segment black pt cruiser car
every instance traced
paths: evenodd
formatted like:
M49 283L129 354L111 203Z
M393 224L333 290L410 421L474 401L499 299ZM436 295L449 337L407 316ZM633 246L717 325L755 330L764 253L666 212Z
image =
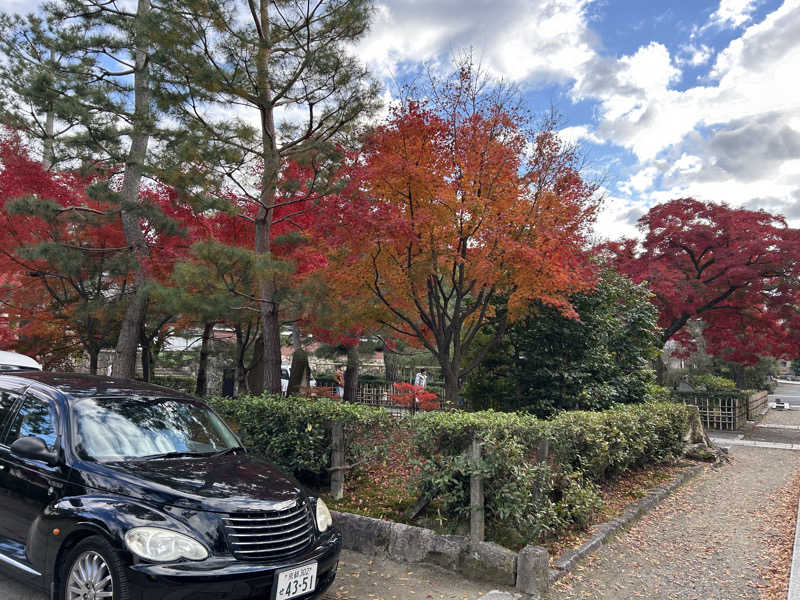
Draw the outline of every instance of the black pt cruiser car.
M53 600L237 600L242 599L281 600L318 598L335 578L342 537L332 526L330 513L322 500L313 497L270 464L250 457L233 432L203 403L161 387L103 377L29 372L0 375L0 570L45 589Z

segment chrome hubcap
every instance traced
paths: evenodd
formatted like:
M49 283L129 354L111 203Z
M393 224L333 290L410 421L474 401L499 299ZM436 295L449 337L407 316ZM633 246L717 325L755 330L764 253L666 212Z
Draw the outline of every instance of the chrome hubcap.
M101 555L93 551L87 551L80 555L73 564L67 579L67 600L92 600L113 599L113 580L108 566Z

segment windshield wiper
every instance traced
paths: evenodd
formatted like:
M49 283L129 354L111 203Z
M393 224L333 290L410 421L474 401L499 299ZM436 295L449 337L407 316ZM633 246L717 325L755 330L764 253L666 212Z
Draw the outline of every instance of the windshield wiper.
M215 458L223 456L236 451L241 450L246 452L245 448L238 446L232 446L234 447L227 448L212 454L211 453L211 458Z
M133 457L128 460L137 461L164 459L187 457L208 456L207 452L174 451L175 452L170 452L154 454L137 457Z

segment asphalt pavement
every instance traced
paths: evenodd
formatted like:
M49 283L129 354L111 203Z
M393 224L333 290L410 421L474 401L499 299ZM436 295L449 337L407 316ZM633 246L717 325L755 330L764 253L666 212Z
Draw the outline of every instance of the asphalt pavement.
M499 586L466 580L457 574L432 566L402 564L385 559L371 558L358 553L344 550L341 555L338 575L333 585L320 600L384 600L417 598L421 600L428 598L439 600L513 600L518 597L511 588L493 592ZM0 600L48 600L46 595L0 574Z
M768 400L771 404L780 399L794 407L800 408L800 382L779 382L779 383L775 391L769 395Z

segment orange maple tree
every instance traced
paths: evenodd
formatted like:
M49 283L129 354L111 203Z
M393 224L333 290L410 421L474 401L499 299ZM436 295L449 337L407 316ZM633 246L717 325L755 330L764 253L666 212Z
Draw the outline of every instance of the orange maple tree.
M374 319L400 337L431 350L443 369L447 402L457 400L459 379L477 366L486 350L503 335L507 323L525 312L532 300L539 300L574 315L566 296L591 285L592 273L582 250L595 212L594 188L579 176L575 152L559 141L551 121L536 129L503 88L486 90L468 65L448 81L433 85L429 101L405 101L392 110L387 121L366 137L361 153L350 161L349 186L340 195L325 199L318 226L327 246L329 280L335 293L356 303L374 300ZM481 340L481 349L465 361L465 351Z

